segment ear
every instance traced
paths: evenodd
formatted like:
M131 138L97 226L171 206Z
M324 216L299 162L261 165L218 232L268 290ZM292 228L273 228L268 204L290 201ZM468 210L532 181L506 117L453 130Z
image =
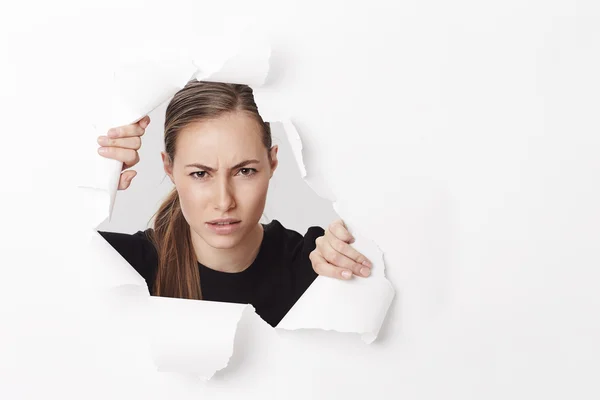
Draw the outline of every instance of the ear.
M168 155L163 151L161 151L161 156L163 163L163 167L166 174L168 175L174 185L173 170L173 164Z
M278 165L277 152L278 154L278 145L273 145L275 146L272 146L269 152L270 153L271 163L271 170L270 177L272 177L274 172L276 169Z

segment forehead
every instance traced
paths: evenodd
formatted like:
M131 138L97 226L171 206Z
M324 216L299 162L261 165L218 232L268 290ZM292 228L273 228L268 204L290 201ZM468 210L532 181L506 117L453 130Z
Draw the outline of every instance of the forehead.
M199 121L189 124L178 133L176 148L176 158L185 162L205 162L209 163L226 162L239 162L241 158L257 158L265 149L262 140L262 131L258 122L247 113L243 112L226 113L217 118Z

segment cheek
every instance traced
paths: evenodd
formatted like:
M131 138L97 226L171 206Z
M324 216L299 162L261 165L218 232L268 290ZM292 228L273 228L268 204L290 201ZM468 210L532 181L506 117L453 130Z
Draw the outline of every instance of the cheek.
M251 184L245 186L238 196L238 205L248 209L248 211L254 214L261 215L264 210L268 189L269 179L264 179L262 180L257 180Z
M188 223L192 222L204 209L203 205L206 204L206 192L201 190L199 186L187 183L177 186L182 212Z

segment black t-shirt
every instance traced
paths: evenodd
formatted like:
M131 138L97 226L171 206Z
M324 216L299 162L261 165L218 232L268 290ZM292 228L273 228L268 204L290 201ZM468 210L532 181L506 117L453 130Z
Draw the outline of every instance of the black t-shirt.
M247 269L238 273L230 273L213 270L199 263L201 288L203 300L249 304L253 305L260 316L272 326L276 326L318 275L312 269L309 253L315 249L315 239L325 233L321 227L310 227L304 236L295 231L285 228L277 219L267 224L263 224L264 234L257 257ZM146 281L152 294L158 263L157 251L146 235L150 228L145 231L139 231L134 234L128 234L99 231L109 244L127 260Z

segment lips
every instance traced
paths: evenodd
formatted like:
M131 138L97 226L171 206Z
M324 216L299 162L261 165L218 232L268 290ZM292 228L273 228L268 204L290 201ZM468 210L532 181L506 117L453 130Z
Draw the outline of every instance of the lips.
M241 221L231 218L225 218L223 219L219 219L208 222L206 224L209 229L216 234L221 236L224 235L229 235L233 234L241 229Z
M210 221L208 223L213 225L224 226L232 224L238 223L241 221L233 218L224 218L222 219L218 219Z

